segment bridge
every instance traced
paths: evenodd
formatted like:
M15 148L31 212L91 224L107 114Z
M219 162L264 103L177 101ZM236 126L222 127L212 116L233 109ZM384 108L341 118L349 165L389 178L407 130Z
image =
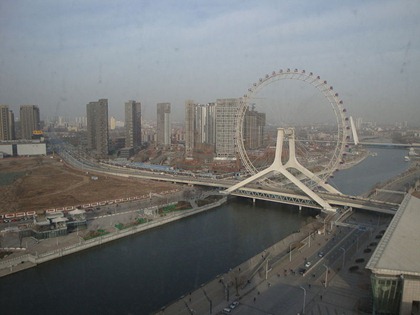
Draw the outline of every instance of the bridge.
M405 149L412 148L420 148L420 144L418 143L405 144L399 143L394 143L368 142L358 142L359 145L362 145L366 147L370 147L389 148L407 148Z
M248 187L243 187L230 193L230 195L252 199L253 201L257 200L261 200L286 204L317 209L324 210L322 206L306 195L302 192L289 190L285 188L280 188L266 187L259 185L253 184ZM397 210L400 204L381 201L368 198L322 192L318 192L318 195L331 205L335 207L350 207L372 211L387 214L394 214ZM149 179L184 184L198 186L211 187L220 190L228 189L240 181L229 179L214 179L186 176L154 174L140 174L137 172L129 172L125 170L126 173L102 171L111 175L133 178Z
M247 187L243 187L230 193L230 195L252 199L253 201L257 200L261 200L317 209L323 210L323 207L312 199L301 192L282 188L265 187L261 185L252 184ZM94 171L104 173L111 175L124 177L156 180L196 186L201 186L214 188L220 191L227 189L238 183L238 180L230 179L215 179L200 177L173 175L127 170L120 167L115 167L114 171L104 170L91 170ZM350 207L372 211L387 214L394 214L397 210L400 204L366 198L358 196L351 196L322 192L318 192L319 196L334 207Z
M131 169L112 165L95 163L76 158L71 150L61 150L59 155L68 163L74 167L86 171L104 174L105 175L163 181L182 184L209 187L222 191L232 187L240 182L239 180L202 177L199 175L178 175ZM266 187L261 184L251 183L246 186L229 193L232 195L256 200L261 200L317 209L323 210L323 207L301 191L288 189L284 187ZM373 211L386 214L394 214L398 208L398 204L360 197L352 196L348 196L338 193L316 192L320 197L334 207L344 207L344 206Z
M354 122L352 117L350 117L350 123L353 140L354 145L361 145L367 147L391 148L420 148L420 143L407 143L409 144L401 143L392 143L378 142L374 142L360 141L358 135ZM374 137L370 139L376 139L376 137ZM367 139L366 137L365 140Z

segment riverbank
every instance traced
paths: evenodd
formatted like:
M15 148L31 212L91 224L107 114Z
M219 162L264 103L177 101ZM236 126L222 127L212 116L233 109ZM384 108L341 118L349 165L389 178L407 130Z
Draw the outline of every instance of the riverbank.
M301 288L307 293L306 307L313 310L315 314L337 313L342 314L360 314L362 309L369 309L370 279L369 272L364 270L352 271L357 263L368 261L372 250L365 250L376 246L377 235L381 235L389 222L387 218L381 218L381 223L364 231L355 230L356 220L360 224L370 224L372 216L361 213L355 214L350 211L343 216L337 215L336 220L342 221L352 217L353 227L343 227L332 225L326 233L318 234L324 229L321 221L312 222L241 264L218 276L194 291L184 294L177 300L152 314L157 315L221 314L222 310L229 307L234 301L239 309L241 314L274 314L274 310L282 314L296 314L301 312ZM313 261L306 274L299 274L299 268L307 261ZM352 285L345 284L342 278L351 279Z
M324 224L319 221L313 221L261 252L244 262L212 280L191 293L182 295L179 299L163 307L154 313L156 315L187 315L191 309L198 314L216 314L223 309L223 305L227 305L234 301L239 301L244 297L250 294L273 274L283 273L283 263L288 262L306 248L310 248L312 242L312 248L319 248L318 244L325 243L325 236L321 234L323 230Z
M354 157L356 157L355 158L349 161L347 161L343 164L340 164L339 168L340 170L344 170L349 169L359 164L364 161L367 157L372 156L376 156L367 150L363 150L359 153L361 154L353 155L350 156Z
M227 197L222 197L217 201L199 207L200 200L190 200L192 208L188 210L177 211L171 212L147 222L137 225L131 226L121 230L115 228L115 232L110 232L100 236L88 239L84 239L78 232L74 232L68 235L60 237L52 238L40 241L30 248L26 249L17 249L10 255L0 260L0 277L6 276L13 273L37 266L39 264L68 255L106 243L128 236L141 232L200 213L220 206L227 201ZM94 221L90 223L96 229L100 228Z

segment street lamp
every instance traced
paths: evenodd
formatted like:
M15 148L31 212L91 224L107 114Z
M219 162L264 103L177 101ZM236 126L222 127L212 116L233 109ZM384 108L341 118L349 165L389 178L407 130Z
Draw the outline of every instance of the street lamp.
M209 303L209 313L212 314L212 301L208 296L205 290L204 289L203 287L202 290L205 296Z
M269 279L268 278L268 274L269 272L268 268L268 264L269 260L267 256L266 261L266 267L265 276L265 280Z
M340 246L340 250L343 250L343 256L342 269L344 269L345 260L345 256L346 252L345 248L341 247Z
M308 240L309 244L308 246L310 249L311 243L311 237L312 233L310 232L309 231Z
M300 286L300 287L304 292L303 301L303 305L302 314L305 314L305 310L306 298L306 289L304 287Z
M357 236L356 241L356 253L359 249L359 236Z
M328 272L329 270L328 265L327 267L324 263L323 265L326 269L325 282L324 287L325 285L325 289L327 286L328 276Z
M296 242L291 242L289 245L289 263L292 259L292 249L291 248L292 244L298 243Z

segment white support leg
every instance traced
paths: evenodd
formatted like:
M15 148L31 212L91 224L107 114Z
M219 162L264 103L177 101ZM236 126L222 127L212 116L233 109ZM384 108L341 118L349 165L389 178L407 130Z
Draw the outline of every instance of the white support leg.
M335 211L335 209L313 191L287 170L287 168L293 168L299 171L307 177L311 179L315 179L324 188L328 191L336 193L340 193L329 185L322 183L318 176L317 176L305 168L297 161L295 153L295 146L294 129L289 129L287 130L289 138L289 158L287 163L283 165L281 158L284 137L285 135L285 129L279 128L278 130L275 155L273 163L266 169L234 185L222 192L223 193L228 194L260 178L265 176L270 173L280 173L283 175L297 187L321 206L325 211Z
M341 194L340 192L330 185L321 180L318 176L310 171L304 167L297 161L295 151L296 151L295 146L295 137L294 130L290 128L289 143L289 159L287 163L283 166L287 169L289 168L293 168L299 171L303 174L308 178L312 180L327 191L331 193L337 194Z

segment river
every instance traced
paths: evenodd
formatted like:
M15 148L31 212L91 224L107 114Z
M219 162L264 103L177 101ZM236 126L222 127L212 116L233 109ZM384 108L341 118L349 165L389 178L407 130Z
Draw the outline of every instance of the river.
M35 267L0 279L0 314L147 314L167 304L242 262L283 238L309 221L317 213L313 210L304 209L300 212L291 206L261 202L254 205L248 200L240 200L234 199L219 208L160 227L155 229L40 265ZM375 184L400 173L408 167L403 158L405 151L393 149L375 149L377 156L367 158L361 163L350 169L337 172L331 183L347 194L357 195L366 191Z
M389 149L369 148L370 152L376 154L376 156L369 155L362 163L356 165L352 168L336 172L330 182L333 186L337 188L343 193L349 195L360 195L368 191L376 184L387 180L403 172L409 167L409 163L404 161L404 156L407 155L407 150L403 149Z

